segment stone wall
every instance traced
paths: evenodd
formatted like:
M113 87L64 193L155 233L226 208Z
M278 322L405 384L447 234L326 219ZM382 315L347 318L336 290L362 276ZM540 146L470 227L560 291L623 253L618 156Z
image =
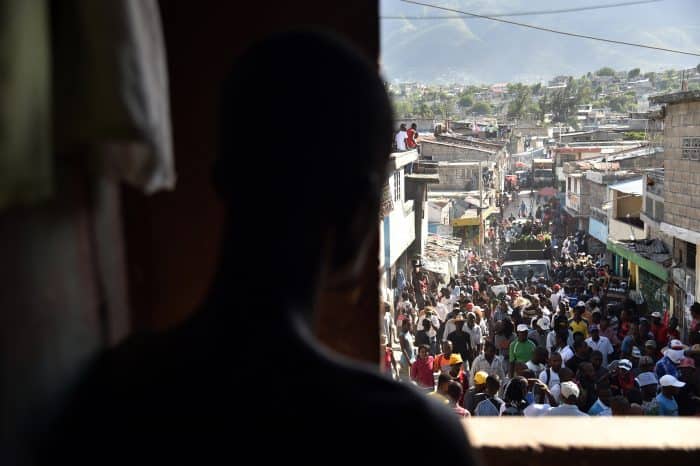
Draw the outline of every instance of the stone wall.
M700 196L700 161L696 160L683 159L683 138L692 137L700 137L700 102L686 102L680 103L668 104L665 125L664 137L665 141L665 156L664 165L665 171L664 192L664 222L694 231L700 231L700 204L698 200Z

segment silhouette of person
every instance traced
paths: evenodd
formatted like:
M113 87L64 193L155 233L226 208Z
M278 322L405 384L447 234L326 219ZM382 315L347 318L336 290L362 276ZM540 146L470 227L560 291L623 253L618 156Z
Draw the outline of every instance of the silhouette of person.
M214 169L214 182L227 210L218 270L208 296L189 320L165 333L135 336L99 357L38 449L40 464L159 464L270 463L275 456L300 463L475 464L463 428L452 413L412 388L382 377L376 368L328 353L313 337L314 303L321 289L356 289L377 225L382 186L392 142L392 114L383 84L373 65L344 43L326 33L295 31L272 36L254 45L238 59L223 90L220 155ZM260 202L250 202L250 190L243 181L257 175L275 213L276 228L250 229L238 221L259 216ZM295 111L298 125L276 126L276 138L269 138L265 123L275 111ZM246 314L264 332L239 332L242 308L260 309L260 296L269 296L264 311ZM286 274L272 290L268 281L251 278L268 276L272 264L294 264L294 273ZM365 132L351 145L337 144L338 128L355 127L361 121ZM315 128L301 143L289 147L288 140L298 140L299 124ZM421 431L421 447L404 444L409 430ZM242 268L243 253L255 250Z

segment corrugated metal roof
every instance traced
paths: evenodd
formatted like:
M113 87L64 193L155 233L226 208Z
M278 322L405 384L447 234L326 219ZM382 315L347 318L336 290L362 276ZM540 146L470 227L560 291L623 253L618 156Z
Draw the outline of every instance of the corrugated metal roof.
M614 190L629 194L638 195L642 196L643 188L643 178L635 178L637 179L629 180L610 185L609 187Z

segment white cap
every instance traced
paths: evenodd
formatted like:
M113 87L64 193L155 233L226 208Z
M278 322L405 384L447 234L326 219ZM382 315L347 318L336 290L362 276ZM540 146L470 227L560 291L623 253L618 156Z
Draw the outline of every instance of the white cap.
M570 381L560 383L561 390L561 394L563 399L567 399L573 395L578 398L580 393L579 388L575 382Z
M685 382L681 382L675 377L671 375L667 374L667 375L662 376L659 382L662 387L666 387L670 386L680 388L686 386Z
M688 349L688 346L682 343L679 339L673 339L669 342L668 347L673 350L683 350Z
M526 324L519 324L516 329L518 333L519 332L526 332L530 329L529 328Z
M537 325L544 330L549 330L550 328L550 320L548 317L544 316L537 320Z
M625 370L631 371L633 366L632 367L632 363L627 359L622 359L618 361L618 367L622 369L627 369Z
M651 314L652 319L653 318L661 318L661 313L657 311L653 312Z
M658 383L656 376L653 372L642 372L637 377L637 381L640 387L643 387L649 385L657 385Z
M683 349L671 349L669 348L664 351L662 351L664 355L670 359L673 363L678 364L685 357L685 353Z

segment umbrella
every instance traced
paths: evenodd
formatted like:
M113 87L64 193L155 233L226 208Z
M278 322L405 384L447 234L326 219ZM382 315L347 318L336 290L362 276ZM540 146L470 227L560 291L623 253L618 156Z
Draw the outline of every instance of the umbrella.
M554 196L557 194L557 190L555 188L551 187L544 187L538 191L539 196L550 197Z

